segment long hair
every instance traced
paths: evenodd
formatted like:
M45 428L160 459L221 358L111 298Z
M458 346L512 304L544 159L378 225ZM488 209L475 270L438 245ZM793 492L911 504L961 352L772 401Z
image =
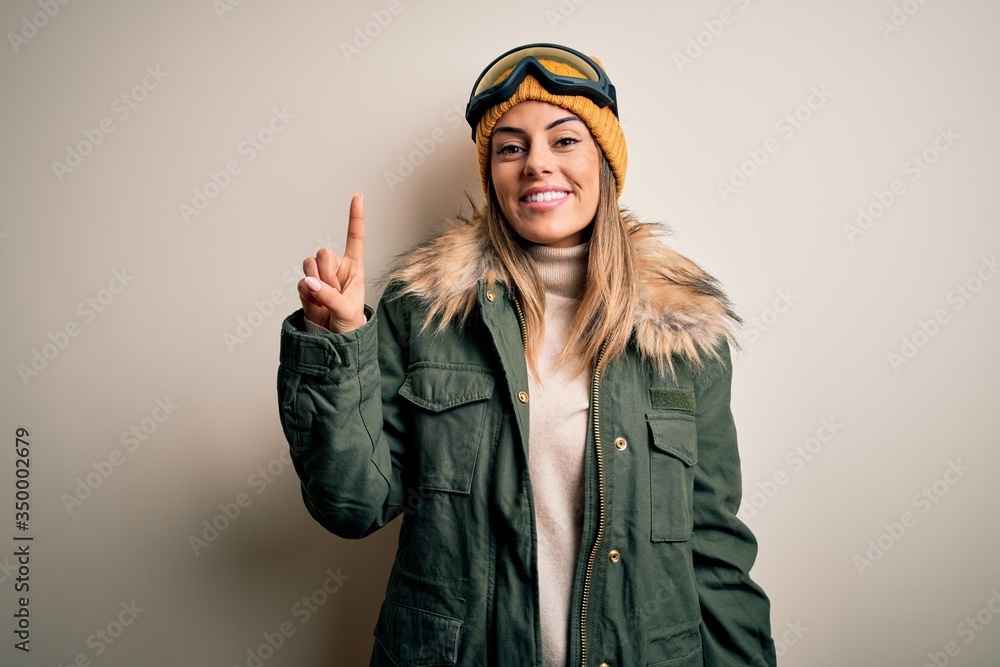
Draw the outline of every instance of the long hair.
M599 198L595 218L591 224L585 285L579 308L570 326L565 346L556 363L559 367L567 364L575 374L591 371L603 347L605 357L610 361L625 351L632 333L640 290L636 257L629 239L629 216L619 207L615 177L602 151L601 158ZM516 235L504 217L495 191L490 169L488 176L485 218L490 241L515 290L524 315L527 363L538 378L537 359L544 332L545 293L533 261L526 249L527 242Z

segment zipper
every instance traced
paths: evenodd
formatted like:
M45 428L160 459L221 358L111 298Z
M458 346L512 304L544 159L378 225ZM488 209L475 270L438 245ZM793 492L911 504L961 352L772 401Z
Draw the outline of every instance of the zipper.
M581 667L586 667L587 655L587 617L589 597L589 593L594 565L601 541L603 537L605 513L605 500L603 490L603 461L602 457L599 420L600 410L599 393L602 367L606 351L606 340L600 348L593 378L591 399L593 407L593 422L594 436L597 459L599 518L597 533L587 562L581 608L580 624L581 630Z
M525 356L527 356L527 347L526 326L522 308L518 299L512 290L511 295L520 323L520 330L523 348Z

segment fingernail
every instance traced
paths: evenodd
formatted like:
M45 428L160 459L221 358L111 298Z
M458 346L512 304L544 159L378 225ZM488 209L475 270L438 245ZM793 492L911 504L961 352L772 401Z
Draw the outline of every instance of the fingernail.
M305 283L308 289L314 292L317 292L321 290L322 286L319 280L311 276L305 278Z
M357 195L355 196L360 196L363 200L363 192L360 190L358 190L355 194Z

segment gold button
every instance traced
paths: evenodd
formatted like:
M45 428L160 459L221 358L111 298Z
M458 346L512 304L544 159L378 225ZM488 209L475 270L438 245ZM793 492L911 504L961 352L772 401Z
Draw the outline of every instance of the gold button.
M604 662L602 663L601 663L599 667L610 667L610 665L608 663Z
M528 395L525 391L521 391L517 393L518 400L522 403L527 403L529 399Z
M614 447L620 451L625 450L627 446L627 441L622 437L617 437L614 441Z
M486 293L486 297L488 301L493 302L495 301L496 297L495 293L492 291L487 291Z
M608 558L611 563L618 563L621 558L619 551L615 550L611 550L608 555Z

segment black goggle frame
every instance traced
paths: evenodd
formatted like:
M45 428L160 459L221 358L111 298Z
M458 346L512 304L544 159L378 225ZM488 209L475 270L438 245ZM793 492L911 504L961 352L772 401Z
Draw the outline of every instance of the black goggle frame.
M488 109L511 98L526 76L533 75L547 91L555 95L581 95L590 99L601 108L608 107L618 117L616 92L603 68L588 56L570 48L549 43L536 43L515 48L499 56L484 69L474 85L466 109L465 117L472 129L472 138L475 142L477 125ZM540 63L536 55L542 58L561 61L570 65L589 78L583 78L553 74ZM517 63L507 78L495 85L490 84L515 62Z

